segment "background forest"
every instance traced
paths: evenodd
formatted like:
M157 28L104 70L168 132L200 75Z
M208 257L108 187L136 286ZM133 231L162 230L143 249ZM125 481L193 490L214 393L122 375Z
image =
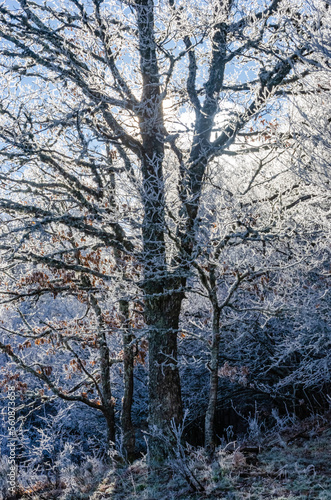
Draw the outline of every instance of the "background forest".
M64 498L91 498L92 491L114 464L128 467L146 455L149 479L160 468L175 464L196 499L207 493L190 460L209 464L235 440L256 448L268 433L327 412L330 403L331 347L330 317L330 3L319 0L186 0L3 0L0 5L0 381L1 432L0 495L10 498L8 475L8 394L15 391L16 467L16 496L39 491L34 498L54 498L43 490L50 487ZM138 490L123 497L138 498Z

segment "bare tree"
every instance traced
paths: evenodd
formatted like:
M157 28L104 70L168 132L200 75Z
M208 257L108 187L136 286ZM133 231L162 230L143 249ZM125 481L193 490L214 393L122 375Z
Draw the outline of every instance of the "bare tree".
M213 159L232 153L231 147L236 140L244 142L243 135L260 133L255 118L263 113L267 115L284 110L286 94L295 90L307 73L315 68L310 33L316 29L316 13L309 9L308 3L273 0L262 2L213 1L201 6L173 1L156 3L152 0L129 2L80 1L35 3L29 0L18 0L0 6L2 87L0 140L1 144L3 194L0 203L7 225L3 239L12 233L18 237L15 248L2 247L6 262L34 262L111 280L106 269L101 272L60 258L58 253L43 255L38 247L26 249L25 242L61 225L91 238L89 245L117 250L135 258L142 267L145 320L148 328L149 350L149 425L167 433L172 421L180 422L183 414L177 356L177 336L180 313L188 275L199 251L199 209L208 167ZM109 198L110 175L116 175L130 211L114 210ZM150 462L161 460L165 451L157 440L150 439ZM118 167L109 169L106 146L118 153ZM29 180L28 171L34 168L41 180ZM328 8L320 2L317 15L323 18ZM63 199L70 201L70 209L63 210ZM31 202L24 201L25 193L31 193ZM77 203L85 212L77 214ZM185 124L185 114L193 113ZM66 255L74 255L73 248Z
M301 356L305 359L304 366L308 363L305 346L299 348L291 333L287 332L290 322L300 323L302 331L308 328L309 321L299 322L305 302L315 325L311 330L316 349L316 358L324 360L314 378L328 380L328 376L321 366L327 362L328 337L323 332L323 323L321 311L312 311L312 295L303 284L312 274L316 274L314 288L320 290L319 294L313 294L318 303L317 310L322 306L320 297L326 294L325 267L328 256L329 233L328 208L330 197L329 191L322 185L309 183L289 169L295 147L276 148L273 152L268 144L268 150L244 156L236 155L236 163L226 165L229 171L227 175L222 175L222 184L219 183L221 164L211 165L201 202L200 213L203 228L199 238L200 254L192 264L197 276L191 284L186 312L187 325L183 324L184 336L191 340L200 341L209 373L210 386L205 419L205 444L208 451L212 453L215 446L215 418L219 397L219 379L225 378L246 388L251 383L256 389L269 378L269 387L264 393L272 393L271 384L282 386L285 372L288 384L295 380L294 367L300 372ZM290 357L291 347L296 351L298 359L289 363L283 374L274 369L286 356ZM276 332L268 333L268 324L273 322L275 330L284 332L278 336ZM320 342L316 343L317 330L321 332ZM200 297L199 306L195 297ZM226 362L222 367L221 358Z

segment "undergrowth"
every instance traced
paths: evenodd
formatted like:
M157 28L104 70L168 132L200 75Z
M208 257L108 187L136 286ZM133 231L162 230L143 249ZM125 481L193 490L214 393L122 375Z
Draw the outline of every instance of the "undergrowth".
M202 448L194 448L188 445L184 447L178 442L174 455L164 466L150 475L147 468L146 456L129 465L117 460L113 460L112 466L107 468L96 460L88 461L82 466L63 471L62 477L57 489L42 481L38 481L28 489L20 488L16 497L25 500L43 500L55 498L59 500L132 500L196 500L205 498L217 500L227 499L240 500L250 499L301 500L308 499L331 500L331 411L324 416L307 419L301 422L277 422L272 432L262 432L257 436L256 430L240 442L233 442L216 449L214 456L210 458Z

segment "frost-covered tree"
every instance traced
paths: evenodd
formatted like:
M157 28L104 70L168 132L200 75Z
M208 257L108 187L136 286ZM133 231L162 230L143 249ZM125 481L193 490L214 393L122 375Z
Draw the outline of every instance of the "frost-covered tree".
M1 345L4 352L25 374L24 385L8 372L3 381L14 380L18 389L22 389L26 399L40 397L44 404L56 396L68 402L73 401L83 403L101 412L106 420L109 444L115 442L115 403L111 382L123 363L124 396L121 413L124 448L128 455L132 454L134 446L131 418L133 375L133 353L141 354L137 348L138 339L133 342L132 330L141 324L140 316L130 310L129 303L134 293L134 276L139 276L139 271L135 270L131 259L123 259L121 250L97 246L87 233L80 233L71 227L50 224L45 232L37 229L23 244L10 230L11 221L3 219L2 248L5 252L11 251L17 246L24 245L25 255L35 255L37 260L31 263L31 259L11 259L11 264L2 268L5 278L2 283L2 314L1 327L3 334ZM59 205L53 204L53 216L70 213L73 207L69 191L68 198L62 197ZM41 184L33 169L26 169L24 173L33 185ZM76 219L84 216L84 207L75 202ZM24 205L33 202L33 193L25 192ZM39 382L36 388L31 382L31 374ZM39 209L47 208L45 201L40 199ZM114 203L110 198L108 210L114 210ZM114 192L113 178L109 193ZM41 261L35 254L37 248ZM37 226L34 219L30 225Z
M249 156L237 154L235 163L227 165L228 173L221 172L225 167L220 163L211 165L201 202L202 227L199 234L200 254L193 264L196 274L187 297L183 335L191 341L198 340L203 347L201 353L210 374L210 387L205 420L205 440L207 448L212 451L215 444L215 431L214 427L220 378L229 380L243 388L251 387L254 391L276 396L277 389L291 386L320 389L329 382L329 347L331 338L327 330L328 284L329 239L330 229L329 214L330 192L322 185L309 183L291 170L293 148L274 148L267 151L262 150ZM290 394L291 406L304 396L297 389L296 402Z
M155 430L167 431L172 420L179 423L183 415L177 355L177 338L180 314L190 271L199 254L199 235L201 230L200 205L211 161L232 154L233 144L249 150L246 137L257 137L276 126L273 116L287 113L287 96L300 88L301 81L311 72L321 70L315 60L315 32L325 31L328 6L322 2L271 0L248 2L244 0L210 1L200 5L194 2L140 0L129 2L93 0L71 0L64 2L19 0L1 3L0 8L1 119L0 138L3 225L2 244L4 271L9 272L12 265L33 264L72 272L84 281L94 279L113 280L111 270L105 266L100 270L74 259L78 253L110 249L134 260L144 276L138 283L142 291L149 346L149 422L151 433ZM78 247L47 252L36 242L55 236L60 231L78 236ZM164 456L160 442L150 439L150 458L152 462ZM113 201L112 176L119 188ZM253 148L266 148L259 141ZM116 166L109 160L116 155Z

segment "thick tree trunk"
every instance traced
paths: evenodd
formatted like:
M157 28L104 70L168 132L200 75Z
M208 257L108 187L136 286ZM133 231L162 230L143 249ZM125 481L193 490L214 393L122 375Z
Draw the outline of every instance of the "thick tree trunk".
M160 73L157 62L154 20L154 0L140 0L135 3L139 36L140 63L142 78L142 95L139 121L143 147L141 157L143 184L142 196L144 207L144 217L142 229L144 246L143 251L145 315L149 331L149 423L151 435L156 430L169 436L169 430L172 419L179 422L182 417L182 409L179 373L177 365L177 333L181 302L181 295L171 290L169 273L167 267L166 249L164 237L165 227L165 199L163 169L165 131L160 88ZM164 441L151 437L149 441L149 454L150 466L163 460L167 453L167 445Z
M182 420L182 408L179 372L177 364L177 335L179 316L181 304L181 296L173 295L150 298L147 302L147 321L150 325L149 330L149 428L152 435L149 441L149 460L151 465L156 465L164 460L172 446L172 439L170 431L170 427L172 420L177 424Z
M208 453L213 454L215 447L215 417L217 404L218 382L219 353L220 339L220 311L217 304L213 302L213 315L211 356L210 363L210 383L208 405L205 417L205 447Z

